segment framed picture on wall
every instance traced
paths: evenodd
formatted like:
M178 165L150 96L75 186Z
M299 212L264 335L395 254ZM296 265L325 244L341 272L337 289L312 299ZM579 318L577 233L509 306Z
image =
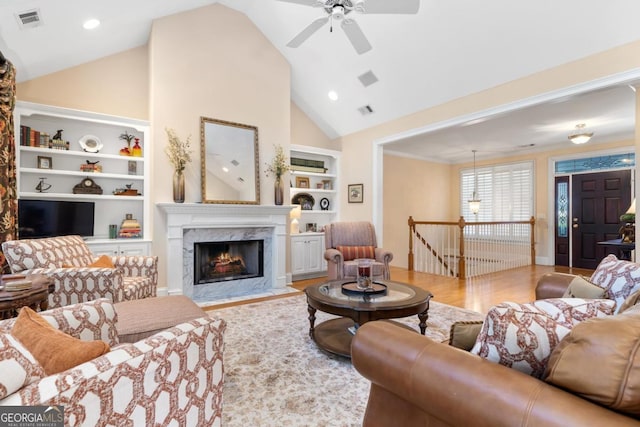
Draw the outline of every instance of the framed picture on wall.
M348 187L348 202L351 203L363 203L363 184L349 184Z

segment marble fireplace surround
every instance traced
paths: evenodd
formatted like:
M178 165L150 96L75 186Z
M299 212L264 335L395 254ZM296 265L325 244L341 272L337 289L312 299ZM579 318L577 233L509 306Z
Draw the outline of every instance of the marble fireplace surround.
M156 206L164 213L166 221L166 259L171 261L166 263L167 291L168 295L186 295L198 302L204 302L260 292L267 290L286 287L286 245L290 206L205 204L195 203L160 203ZM235 280L228 283L216 283L193 286L193 242L200 241L229 240L240 240L252 238L264 239L264 277L260 278Z

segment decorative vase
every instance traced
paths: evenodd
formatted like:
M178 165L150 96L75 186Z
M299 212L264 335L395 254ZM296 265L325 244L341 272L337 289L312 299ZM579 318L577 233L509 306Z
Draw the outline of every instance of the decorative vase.
M283 197L284 190L281 177L276 177L276 179L274 185L274 199L275 205L283 205L284 195Z
M140 145L139 144L139 138L135 138L135 143L131 151L131 155L137 157L142 157L142 149Z
M173 178L173 199L175 203L183 203L185 200L185 180L184 175L182 171L175 171Z

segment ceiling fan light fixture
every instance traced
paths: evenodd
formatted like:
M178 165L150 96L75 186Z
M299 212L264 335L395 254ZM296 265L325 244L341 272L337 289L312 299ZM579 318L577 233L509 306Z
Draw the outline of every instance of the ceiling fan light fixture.
M587 142L591 139L594 134L593 132L586 132L585 129L586 124L582 123L576 125L576 133L567 137L572 143L577 144L583 144Z
M332 18L333 19L339 21L344 19L345 11L344 7L341 5L337 5L333 6L331 14Z

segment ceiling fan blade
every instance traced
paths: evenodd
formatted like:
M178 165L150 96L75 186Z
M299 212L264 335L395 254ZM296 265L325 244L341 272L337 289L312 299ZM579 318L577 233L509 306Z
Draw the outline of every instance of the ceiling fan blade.
M362 54L372 49L372 47L359 26L355 20L349 19L343 20L341 25L343 30L358 54Z
M387 0L366 0L364 4L364 9L363 13L368 14L417 14L420 6L420 0L395 0L391 1Z
M277 1L292 3L303 5L312 6L316 6L318 5L318 1L316 0L279 0Z
M329 21L329 17L323 17L315 20L303 30L288 43L287 42L287 46L294 48L298 47L312 35Z

